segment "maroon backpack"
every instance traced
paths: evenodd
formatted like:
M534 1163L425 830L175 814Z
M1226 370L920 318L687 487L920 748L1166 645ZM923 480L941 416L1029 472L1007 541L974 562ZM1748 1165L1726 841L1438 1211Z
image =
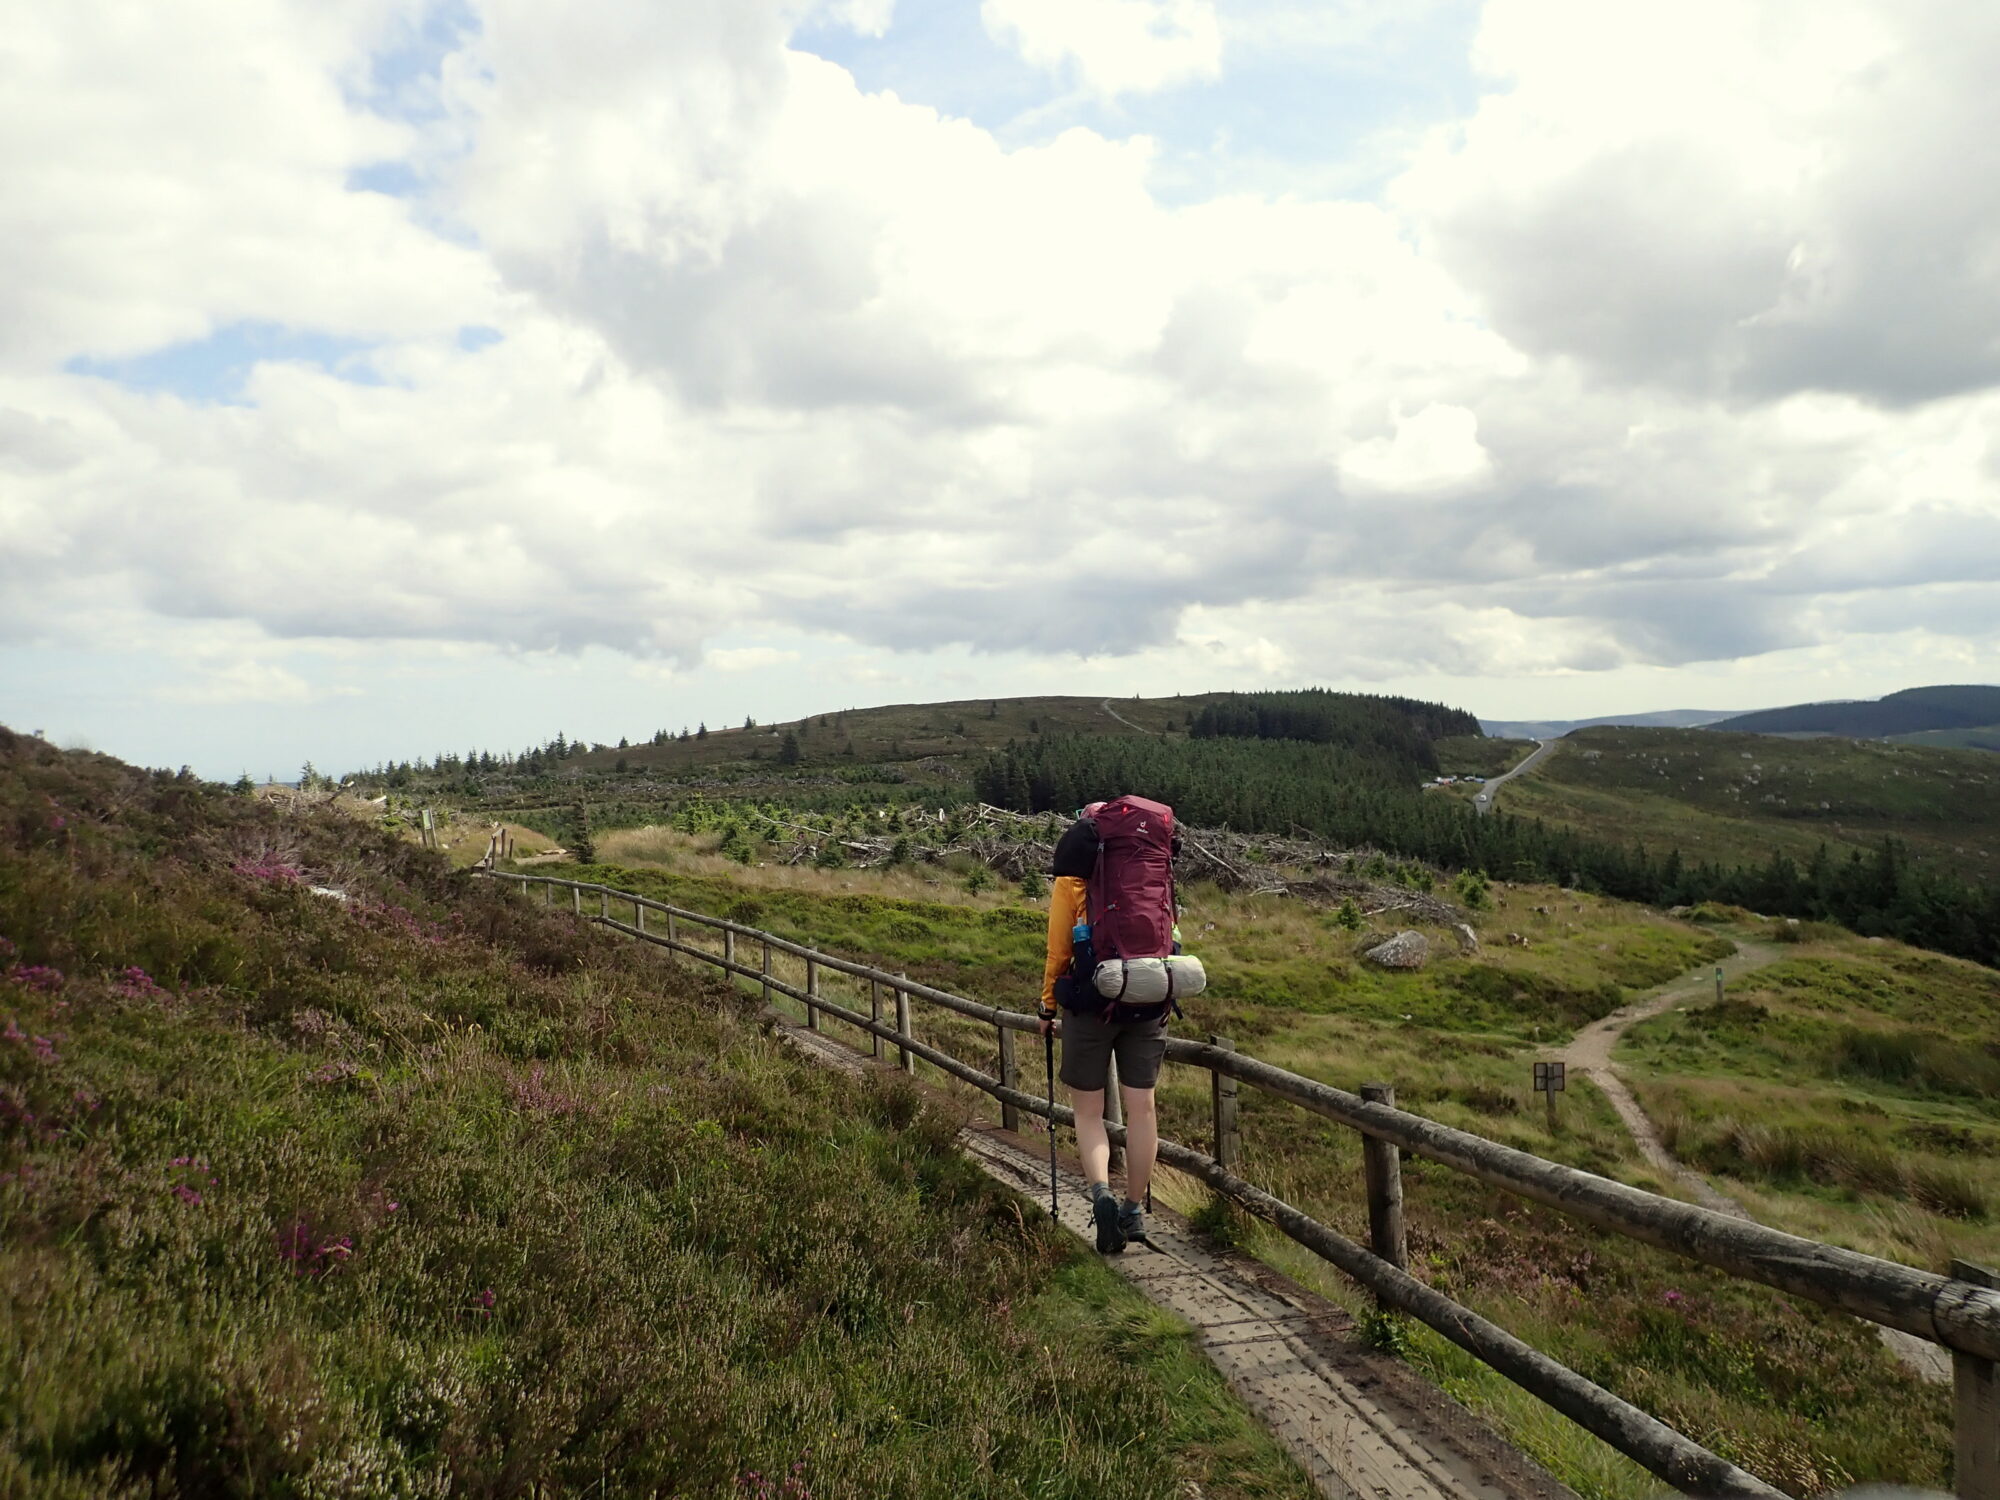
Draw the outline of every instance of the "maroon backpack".
M1164 804L1129 795L1105 803L1091 815L1100 848L1087 890L1092 944L1095 960L1162 958L1174 953L1175 908L1172 861L1176 841L1173 809Z

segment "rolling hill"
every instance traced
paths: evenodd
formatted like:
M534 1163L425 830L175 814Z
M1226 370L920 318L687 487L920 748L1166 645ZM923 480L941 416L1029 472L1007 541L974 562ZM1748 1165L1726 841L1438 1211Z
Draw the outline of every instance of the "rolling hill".
M1509 721L1481 718L1480 723L1485 735L1501 738L1540 740L1560 737L1580 728L1607 726L1687 728L1707 725L1730 718L1733 711L1681 709L1621 715L1612 715L1570 720Z
M1507 809L1602 837L1621 837L1656 850L1679 848L1685 858L1736 864L1760 864L1778 852L1808 864L1823 843L1836 856L1878 850L1884 837L1899 841L1918 864L1986 884L2000 878L2000 767L1985 753L1829 737L1788 739L1714 729L1597 728L1577 731L1561 750L1509 785L1503 796Z
M1878 739L1950 731L1977 731L2000 736L2000 686L1958 685L1907 689L1876 700L1805 704L1741 715L1719 721L1712 727L1731 732L1770 734L1828 735Z

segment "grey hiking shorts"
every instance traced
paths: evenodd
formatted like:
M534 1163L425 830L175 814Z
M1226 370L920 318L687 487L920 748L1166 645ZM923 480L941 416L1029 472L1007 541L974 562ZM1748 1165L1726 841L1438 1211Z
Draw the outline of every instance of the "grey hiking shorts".
M1121 1022L1106 1020L1096 1014L1064 1010L1061 1023L1062 1054L1059 1077L1071 1089L1090 1091L1106 1089L1111 1057L1116 1056L1120 1084L1125 1088L1154 1089L1165 1057L1167 1017L1165 1006L1157 1019Z

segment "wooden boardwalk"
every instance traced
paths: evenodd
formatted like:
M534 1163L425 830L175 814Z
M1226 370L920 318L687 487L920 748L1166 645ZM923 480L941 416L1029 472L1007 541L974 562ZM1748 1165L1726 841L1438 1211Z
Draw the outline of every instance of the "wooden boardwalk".
M1346 1312L1249 1258L1212 1251L1199 1244L1174 1214L1153 1215L1150 1232L1158 1250L1137 1247L1106 1261L1152 1300L1186 1321L1234 1392L1279 1437L1329 1500L1575 1500L1574 1494L1399 1361L1358 1343ZM961 1136L963 1146L995 1179L1047 1210L1049 1173L1045 1135L1017 1136L977 1121ZM814 1060L854 1073L880 1065L787 1020L782 1033ZM1071 1164L1058 1168L1059 1221L1087 1244L1092 1240L1083 1182Z

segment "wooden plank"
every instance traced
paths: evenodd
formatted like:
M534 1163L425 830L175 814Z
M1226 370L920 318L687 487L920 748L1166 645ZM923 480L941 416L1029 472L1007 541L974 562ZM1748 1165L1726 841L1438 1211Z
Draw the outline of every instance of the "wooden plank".
M1994 1360L1955 1349L1954 1358L1955 1491L1960 1500L2000 1500L2000 1365ZM1954 1279L1984 1289L2000 1289L2000 1276L1994 1270L1956 1259L1950 1267Z
M869 984L870 1012L871 1020L878 1029L882 1022L882 1005L881 986L878 980L870 979ZM878 1059L882 1056L883 1041L879 1030L870 1030L870 1055Z
M914 1050L909 1044L914 1040L910 1017L909 994L899 984L895 989L896 1036L900 1039L898 1066L906 1073L914 1073Z
M1407 1269L1408 1262L1399 1148L1393 1143L1369 1136L1363 1136L1364 1171L1372 1253L1399 1269ZM1395 1106L1394 1086L1384 1083L1363 1084L1362 1097L1372 1102Z
M819 989L819 969L816 961L808 960L806 967L806 991L809 997L817 997ZM809 1030L816 1032L822 1030L819 1010L812 999L808 999L806 1006L806 1025Z

